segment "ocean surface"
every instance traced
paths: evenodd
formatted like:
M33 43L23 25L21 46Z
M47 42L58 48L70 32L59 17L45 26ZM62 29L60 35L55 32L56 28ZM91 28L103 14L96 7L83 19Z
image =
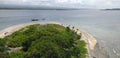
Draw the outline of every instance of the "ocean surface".
M100 53L103 53L101 54L108 56L106 57L105 58L119 58L120 58L120 11L113 11L97 10L0 10L0 30L2 30L8 27L19 24L25 23L32 22L31 19L39 19L40 22L52 22L50 21L58 22L62 23L62 24L74 26L77 28L79 28L83 29L90 34L95 37L98 42L99 47L98 48L99 50L96 50L96 54L98 55L93 55L97 57L95 58L104 58L103 55L102 57L99 53L100 50ZM44 19L46 20L43 20Z

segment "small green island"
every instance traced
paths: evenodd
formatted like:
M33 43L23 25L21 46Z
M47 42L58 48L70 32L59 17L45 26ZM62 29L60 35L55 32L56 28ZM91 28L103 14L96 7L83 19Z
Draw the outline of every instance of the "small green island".
M35 25L30 25L15 32L10 35L0 39L0 58L86 58L87 52L86 44L85 41L81 40L80 41L81 35L82 34L78 34L73 30L68 27L66 27L56 24L47 24L43 25L39 24L33 24Z

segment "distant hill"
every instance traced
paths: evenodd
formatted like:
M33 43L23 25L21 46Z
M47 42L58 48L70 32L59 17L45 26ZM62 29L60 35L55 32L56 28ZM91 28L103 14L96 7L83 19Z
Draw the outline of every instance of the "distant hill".
M6 9L15 10L13 9L17 10L15 9L20 10L28 9L31 10L78 10L80 8L76 8L64 7L58 7L46 6L27 6L15 5L9 5L11 6L7 5L0 5L0 9Z
M103 9L106 10L120 10L120 8L113 8L111 9Z
M16 9L19 10L80 10L76 8L60 8L48 7L37 7L39 8L33 7L35 8L28 7L24 7L20 8L22 7L18 8L20 7L16 8L18 7L14 8L12 7L9 7L5 8L0 8L1 9L5 9L16 10Z

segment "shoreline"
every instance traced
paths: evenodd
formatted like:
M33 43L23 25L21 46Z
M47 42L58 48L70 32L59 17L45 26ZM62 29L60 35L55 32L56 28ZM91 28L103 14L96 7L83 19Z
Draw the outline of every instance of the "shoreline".
M98 44L96 39L91 35L84 30L80 28L75 28L73 29L76 33L77 32L77 34L81 34L82 35L80 40L84 40L86 42L86 46L88 53L86 57L87 58L91 58L96 57L95 54L95 52L93 52L96 48L97 43ZM72 26L71 29L72 31ZM78 29L79 30L77 30L77 29ZM97 48L97 50L98 50L98 49Z
M15 32L16 31L17 31L27 26L35 24L42 24L40 25L49 24L57 24L62 25L60 23L54 22L33 22L31 23L26 23L15 25L12 26L4 29L2 30L0 30L0 38L4 38L4 37L9 35Z
M42 24L40 25L49 24L58 24L64 26L65 27L68 25L64 25L60 23L56 22L30 22L32 23L27 23L15 25L12 26L4 29L0 31L0 38L3 38L15 32L16 31L17 31L27 26L35 24ZM94 48L97 43L96 39L94 37L83 30L81 29L80 28L78 32L77 30L77 34L81 34L80 33L82 34L81 40L84 40L86 43L86 47L88 52L87 57L88 58L92 58L90 51L90 50L94 50ZM75 31L78 29L74 28Z

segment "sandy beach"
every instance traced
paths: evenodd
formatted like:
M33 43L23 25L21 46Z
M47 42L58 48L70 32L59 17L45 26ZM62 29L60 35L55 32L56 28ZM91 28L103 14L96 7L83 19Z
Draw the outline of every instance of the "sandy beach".
M42 24L40 25L49 24L57 24L62 25L66 27L67 26L60 23L54 22L35 22L33 23L28 23L16 25L12 26L0 31L0 38L4 38L4 37L9 35L16 31L17 31L27 26L35 24ZM88 49L88 56L86 57L91 58L92 57L89 50L94 50L94 48L97 42L95 38L83 30L82 29L78 29L80 30L76 32L79 34L80 34L81 32L82 36L81 40L84 40L87 44L86 48ZM77 29L76 27L75 30Z
M9 35L16 31L21 29L27 26L35 24L59 24L60 26L60 23L52 22L34 22L32 23L27 23L16 25L12 26L0 31L0 38L4 38L4 37Z

